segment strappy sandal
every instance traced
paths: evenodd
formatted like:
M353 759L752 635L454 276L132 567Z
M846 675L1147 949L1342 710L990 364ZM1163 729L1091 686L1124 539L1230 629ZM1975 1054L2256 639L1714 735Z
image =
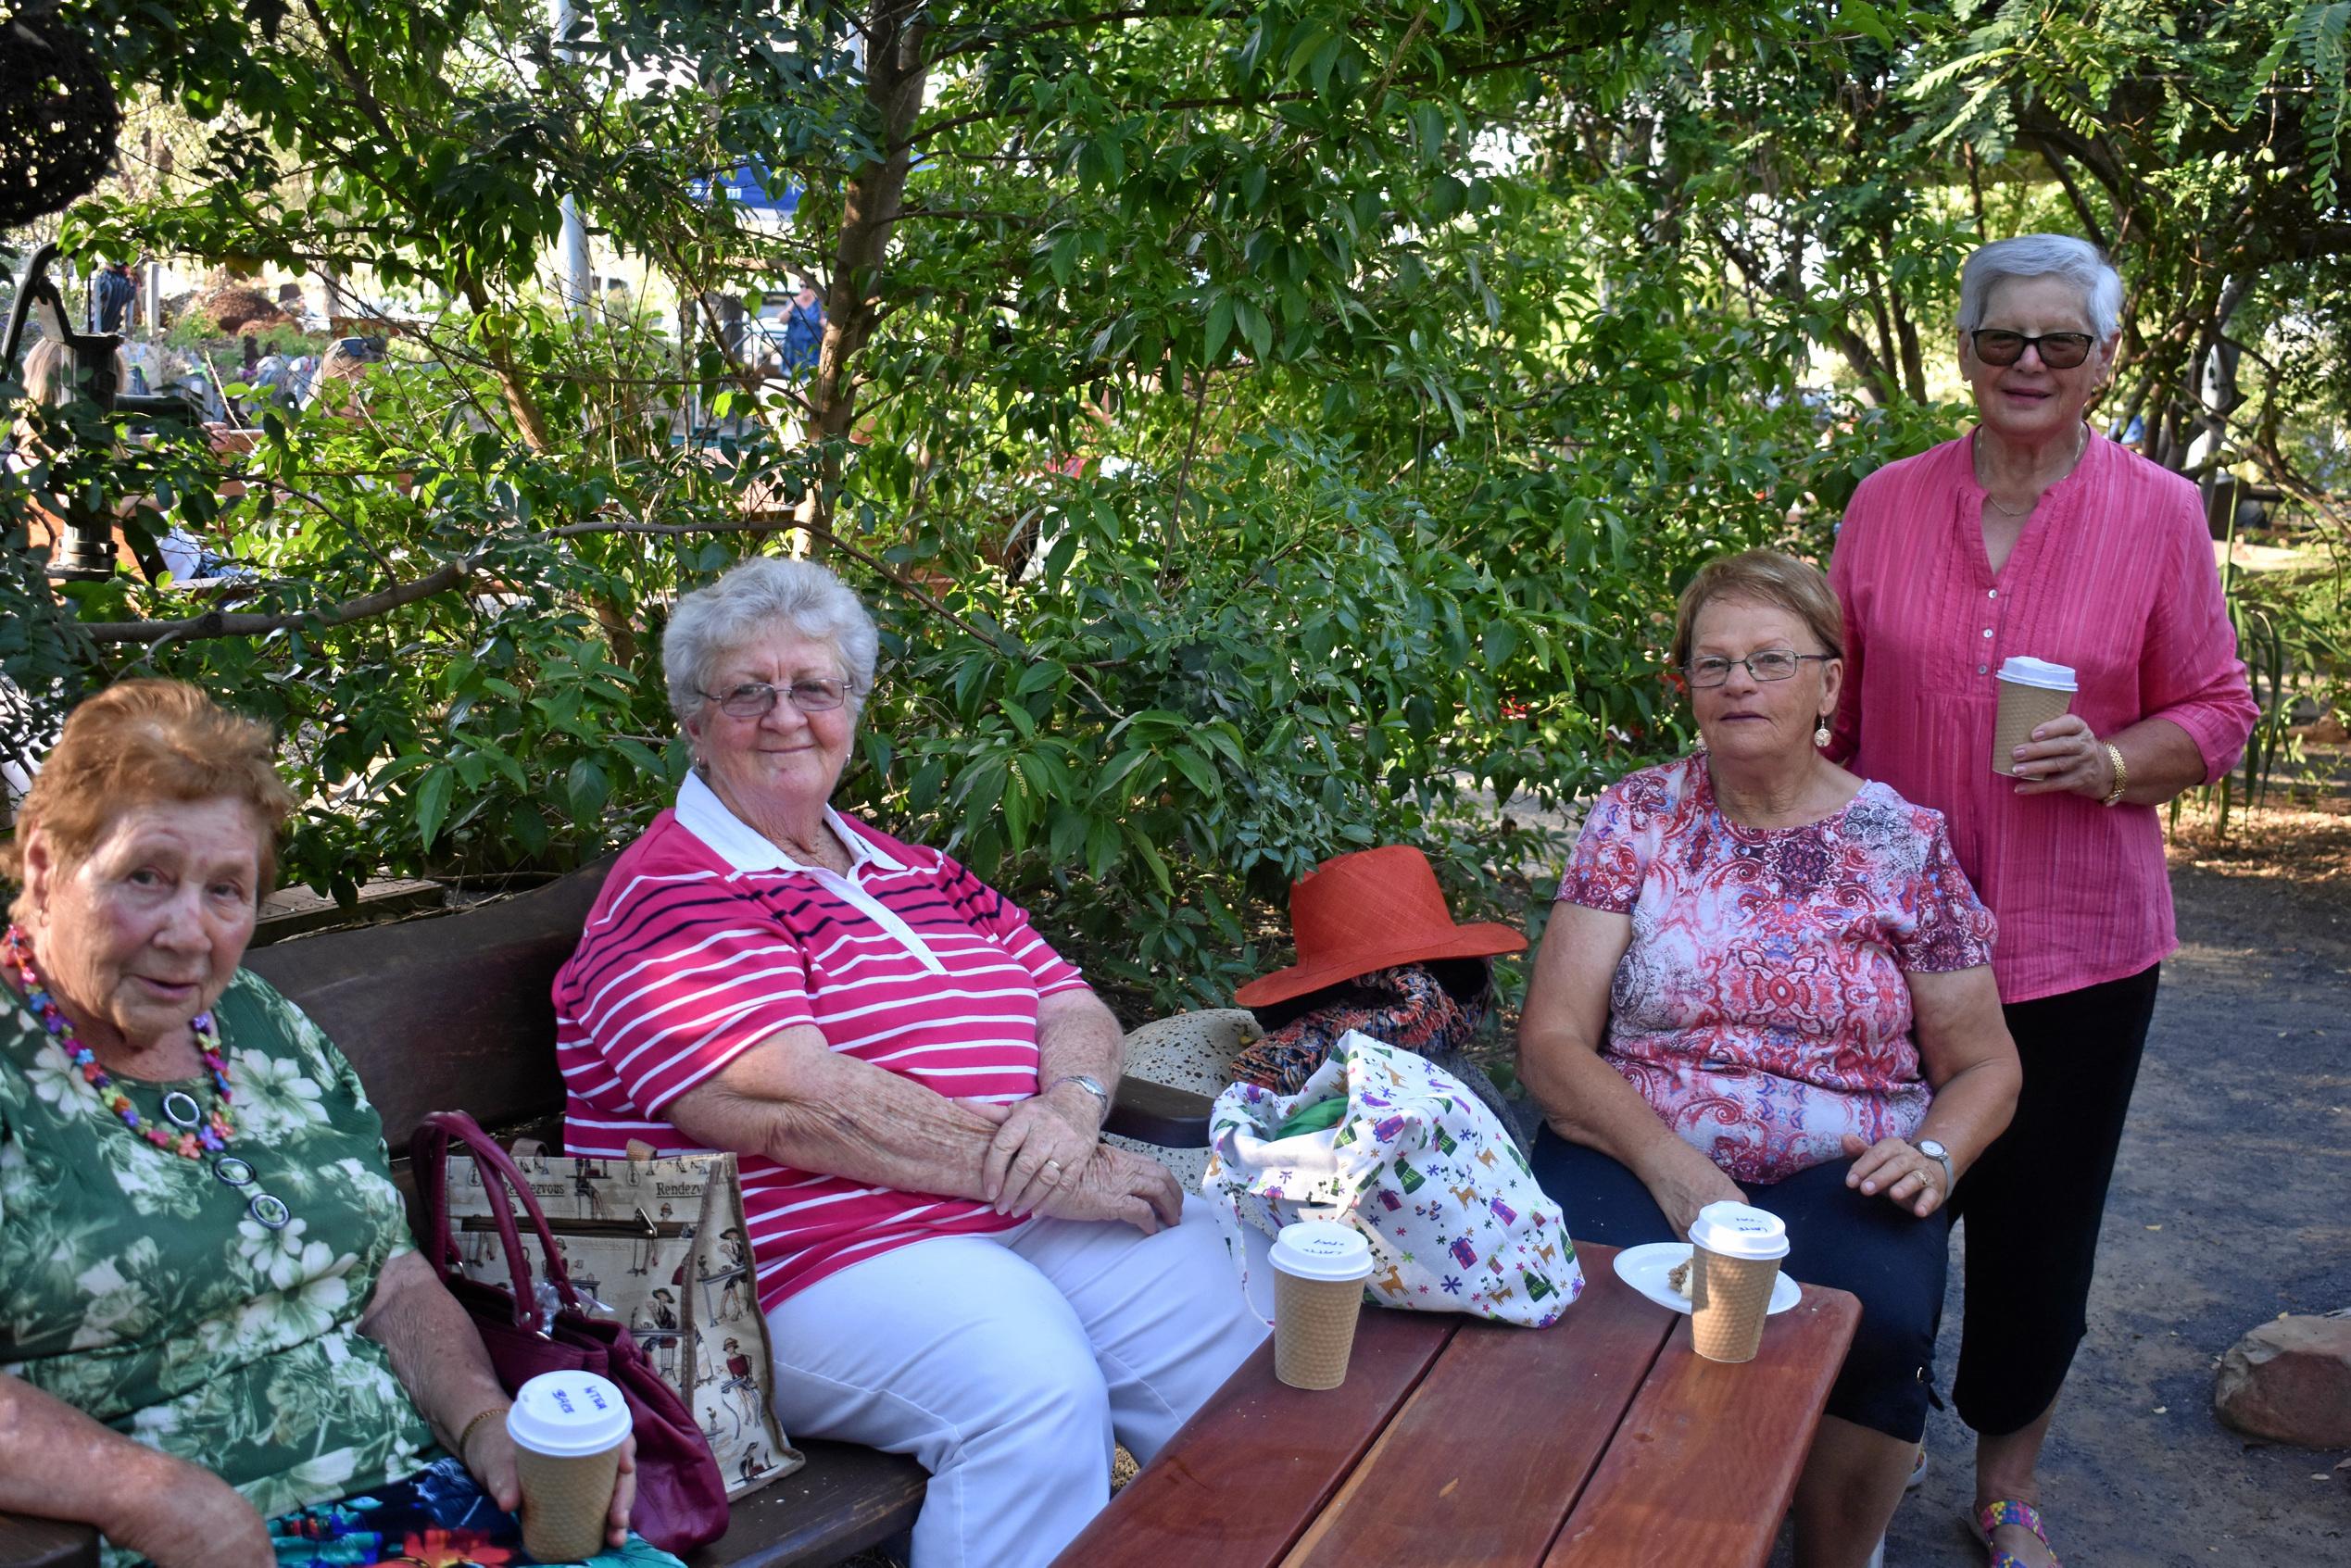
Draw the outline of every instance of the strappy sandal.
M2018 1525L2027 1529L2050 1549L2052 1568L2061 1568L2039 1512L2034 1506L2016 1499L2003 1499L1988 1504L1978 1511L1975 1520L1980 1536L1991 1552L1989 1568L2027 1568L2022 1560L1993 1544L1993 1536L1995 1529L2005 1524Z

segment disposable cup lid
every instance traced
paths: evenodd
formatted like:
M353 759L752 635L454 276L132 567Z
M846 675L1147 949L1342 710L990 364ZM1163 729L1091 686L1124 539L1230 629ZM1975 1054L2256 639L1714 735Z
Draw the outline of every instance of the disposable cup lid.
M1745 1204L1724 1200L1704 1206L1689 1229L1691 1244L1721 1256L1744 1259L1766 1260L1784 1257L1790 1248L1786 1227L1779 1216Z
M2026 656L2013 656L2005 660L1996 678L2009 683L2043 689L2071 692L2078 690L2076 671L2071 667Z
M1324 1221L1305 1221L1288 1224L1280 1230L1269 1256L1274 1267L1297 1278L1347 1282L1367 1278L1374 1269L1366 1239L1346 1224Z
M507 1421L509 1433L519 1447L550 1457L570 1457L597 1454L619 1444L632 1431L632 1417L621 1390L608 1379L582 1371L561 1371L531 1377L516 1393Z

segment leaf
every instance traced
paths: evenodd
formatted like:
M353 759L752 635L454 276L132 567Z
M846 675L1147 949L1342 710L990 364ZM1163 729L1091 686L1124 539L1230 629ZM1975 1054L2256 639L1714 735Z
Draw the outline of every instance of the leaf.
M1228 295L1218 292L1207 313L1202 360L1203 367L1213 368L1220 363L1223 347L1230 334L1234 321L1235 308L1234 302Z
M1270 320L1257 306L1248 300L1235 300L1232 307L1235 321L1250 343L1254 357L1261 361L1266 358L1271 348L1272 330Z
M594 823L600 816L610 794L610 784L604 770L592 759L584 757L575 760L566 774L565 794L572 820L584 826Z
M1218 794L1216 775L1213 767L1206 758L1195 751L1177 747L1166 754L1167 759L1204 797L1214 798Z
M1865 0L1840 0L1839 21L1841 25L1860 31L1890 51L1896 47L1894 37L1875 6Z
M1022 697L1058 684L1068 677L1066 666L1056 660L1041 659L1030 665L1015 682L1012 694L1015 697Z
M416 794L413 818L421 847L430 850L446 818L450 797L456 780L454 770L443 764L425 776Z
M1137 856L1141 859L1161 891L1172 897L1174 889L1168 866L1158 849L1141 831L1129 827L1127 840Z

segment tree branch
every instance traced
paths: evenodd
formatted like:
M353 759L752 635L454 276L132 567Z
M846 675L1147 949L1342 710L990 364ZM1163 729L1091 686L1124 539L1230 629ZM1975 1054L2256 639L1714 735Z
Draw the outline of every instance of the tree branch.
M435 571L373 594L359 596L321 610L269 614L214 611L183 620L78 623L80 631L99 643L155 643L229 637L257 637L308 626L333 626L374 617L454 588L470 577L481 558L476 553L447 562Z

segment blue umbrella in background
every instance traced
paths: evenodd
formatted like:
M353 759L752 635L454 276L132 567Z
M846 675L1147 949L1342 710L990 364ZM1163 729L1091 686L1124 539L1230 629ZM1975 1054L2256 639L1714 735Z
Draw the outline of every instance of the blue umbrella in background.
M715 194L723 194L729 202L752 213L786 219L795 212L803 193L803 185L786 176L780 179L760 160L747 160L726 174L714 179L697 180L691 188L695 200L710 201Z

